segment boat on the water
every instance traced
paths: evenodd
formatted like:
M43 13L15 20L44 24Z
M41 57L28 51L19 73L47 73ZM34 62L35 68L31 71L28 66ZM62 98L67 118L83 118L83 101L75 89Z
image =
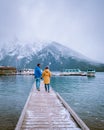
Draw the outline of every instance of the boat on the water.
M95 77L95 73L97 72L93 69L88 69L87 72L87 76L90 77Z
M86 73L82 71L78 68L76 69L64 69L64 71L60 73L60 76L86 76Z

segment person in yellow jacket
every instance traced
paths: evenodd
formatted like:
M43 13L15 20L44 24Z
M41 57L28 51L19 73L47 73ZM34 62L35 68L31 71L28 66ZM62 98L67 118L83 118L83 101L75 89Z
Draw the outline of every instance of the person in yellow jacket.
M45 87L45 91L51 92L50 91L50 81L51 73L48 67L46 67L42 74L42 77L44 81Z

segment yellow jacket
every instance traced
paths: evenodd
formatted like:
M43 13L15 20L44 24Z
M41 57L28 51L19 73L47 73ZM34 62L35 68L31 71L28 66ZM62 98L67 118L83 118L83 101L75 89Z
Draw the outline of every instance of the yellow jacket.
M50 73L49 69L45 69L42 74L42 76L44 80L44 84L49 84L50 83L51 71Z

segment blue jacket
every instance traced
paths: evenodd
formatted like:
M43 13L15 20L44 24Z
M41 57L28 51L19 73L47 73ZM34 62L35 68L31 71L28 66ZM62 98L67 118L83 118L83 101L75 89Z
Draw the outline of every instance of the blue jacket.
M36 66L34 72L35 78L41 78L42 74L40 67Z

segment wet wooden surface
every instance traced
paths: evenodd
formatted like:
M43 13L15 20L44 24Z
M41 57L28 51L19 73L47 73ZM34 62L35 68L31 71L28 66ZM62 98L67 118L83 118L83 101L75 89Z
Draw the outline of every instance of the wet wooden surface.
M52 89L50 92L51 93L46 92L44 88L44 84L42 82L41 84L40 91L37 91L34 83L34 86L31 92L30 93L29 97L19 120L16 128L14 129L17 130L81 130L81 129L75 122L70 114L58 98L56 94Z

